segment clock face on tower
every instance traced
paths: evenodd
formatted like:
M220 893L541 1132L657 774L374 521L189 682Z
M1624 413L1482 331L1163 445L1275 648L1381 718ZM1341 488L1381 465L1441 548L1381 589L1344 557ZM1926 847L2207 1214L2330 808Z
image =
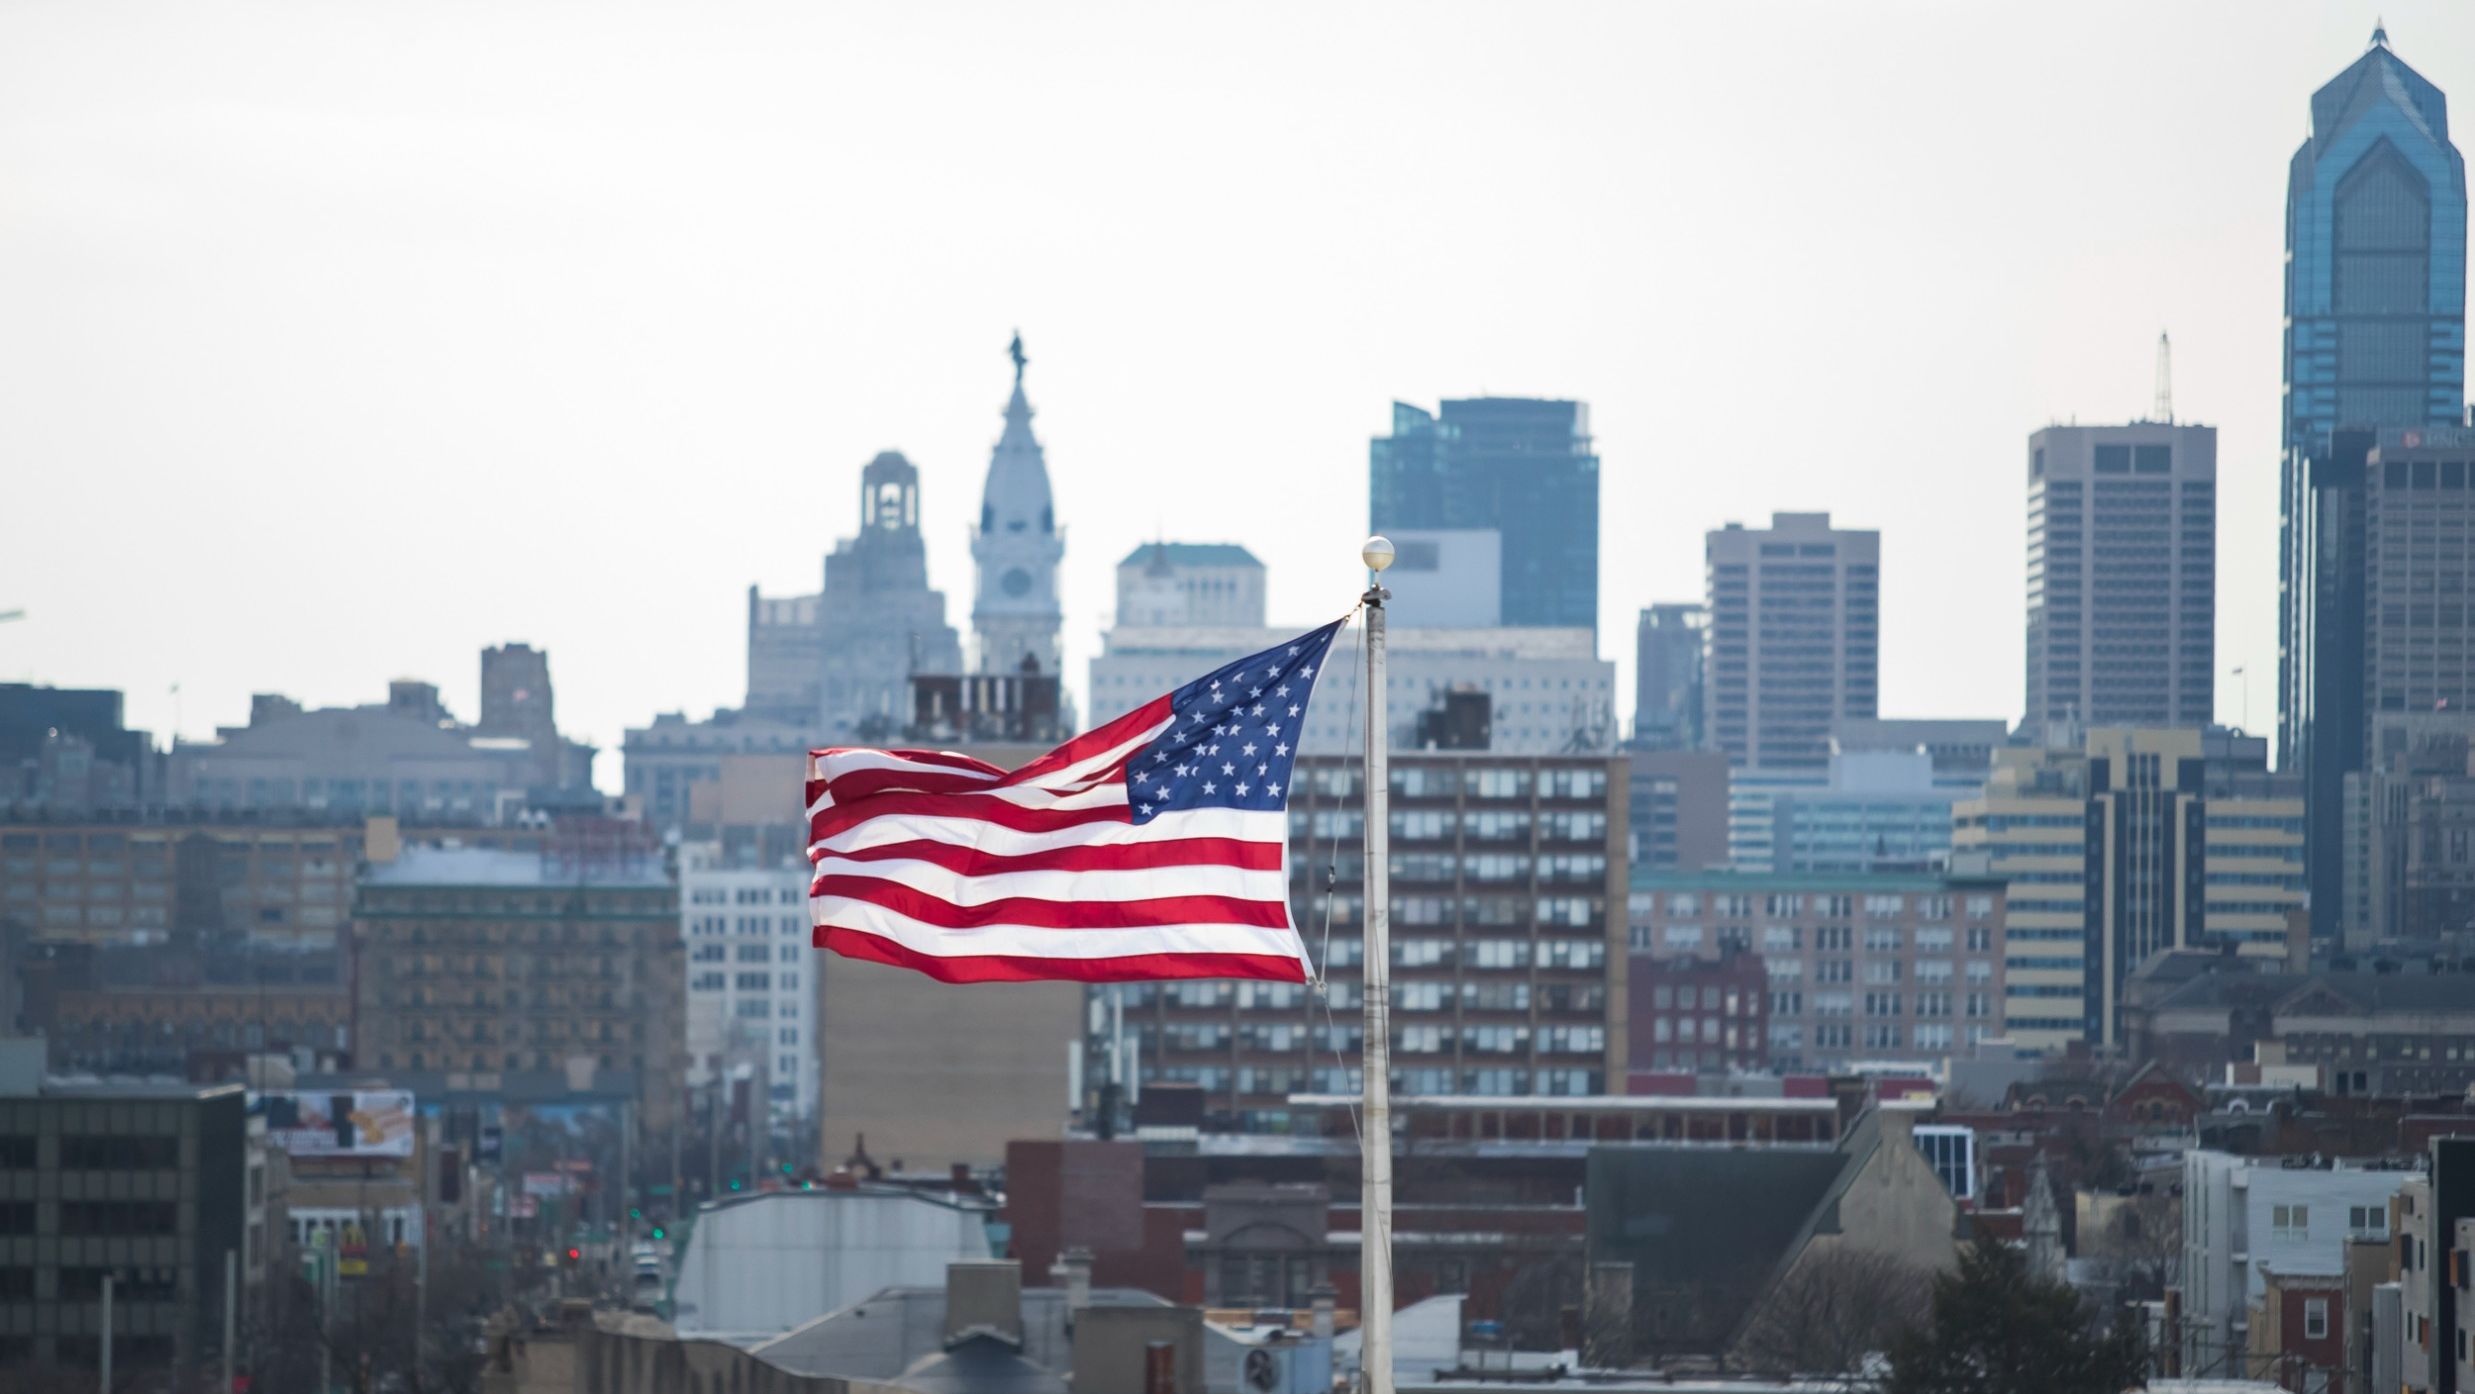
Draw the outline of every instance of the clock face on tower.
M1000 578L1000 586L1007 597L1020 598L1028 594L1032 585L1030 575L1021 568L1013 568L1006 571Z

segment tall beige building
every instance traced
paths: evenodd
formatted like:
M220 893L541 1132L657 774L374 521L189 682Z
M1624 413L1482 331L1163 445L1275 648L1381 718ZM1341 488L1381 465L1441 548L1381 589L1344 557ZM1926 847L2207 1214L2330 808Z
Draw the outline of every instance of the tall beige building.
M1828 772L1832 725L1843 718L1871 718L1877 714L1880 538L1876 531L1832 528L1828 513L1777 513L1766 530L1732 524L1706 535L1708 633L1703 738L1728 754L1734 767L1818 781Z
M2303 908L2302 789L2294 777L2267 773L2265 739L2196 727L2093 730L2071 747L2002 749L1983 795L1954 805L1954 864L1981 868L2008 882L2005 1023L2013 1042L2034 1049L2122 1041L2119 1004L2123 984L2142 962L2163 949L2225 945L2246 956L2279 957L2287 953L2288 915Z

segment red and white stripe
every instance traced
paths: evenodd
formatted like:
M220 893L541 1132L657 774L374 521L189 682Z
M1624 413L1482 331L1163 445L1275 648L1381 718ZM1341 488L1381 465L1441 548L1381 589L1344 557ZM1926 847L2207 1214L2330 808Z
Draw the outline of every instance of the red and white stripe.
M837 748L812 752L807 788L815 945L846 956L908 967L948 982L1059 979L1093 981L1221 977L1305 981L1305 960L1289 911L1285 813L1211 808L1165 813L1140 826L1132 822L1125 764L1171 724L1170 698L1164 696L1011 772L952 752Z

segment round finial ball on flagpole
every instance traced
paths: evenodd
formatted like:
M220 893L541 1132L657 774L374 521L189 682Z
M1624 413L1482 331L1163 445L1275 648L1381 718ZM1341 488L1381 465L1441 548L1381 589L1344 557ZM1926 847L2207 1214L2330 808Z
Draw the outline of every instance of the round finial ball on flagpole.
M1395 558L1395 546L1387 539L1379 534L1367 539L1361 550L1361 556L1367 567L1374 572L1382 572L1392 564Z

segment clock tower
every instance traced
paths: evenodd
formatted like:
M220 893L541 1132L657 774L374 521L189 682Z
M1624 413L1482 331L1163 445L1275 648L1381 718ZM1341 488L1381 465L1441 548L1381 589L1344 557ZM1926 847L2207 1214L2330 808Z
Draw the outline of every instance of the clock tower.
M1065 544L1057 525L1042 450L1031 429L1031 412L1022 385L1027 361L1018 332L1010 347L1015 373L1013 391L1005 411L1003 432L992 455L979 518L970 542L978 580L972 615L978 671L990 673L1022 672L1029 658L1043 675L1061 675L1060 635L1062 614L1057 587L1057 571Z

